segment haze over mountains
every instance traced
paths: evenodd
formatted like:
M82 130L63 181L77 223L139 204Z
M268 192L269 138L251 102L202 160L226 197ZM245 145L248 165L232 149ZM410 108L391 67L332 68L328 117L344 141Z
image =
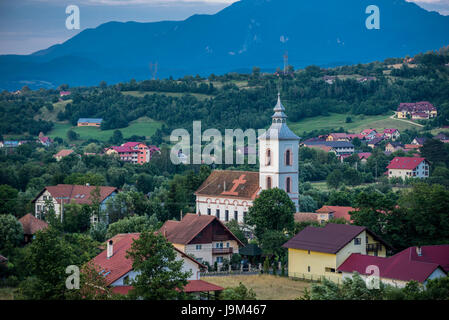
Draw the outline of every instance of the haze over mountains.
M0 89L14 90L28 84L31 88L44 87L54 87L67 82L70 86L87 85L96 85L103 80L112 83L134 79L140 80L151 78L149 63L158 62L158 78L173 76L220 74L233 71L250 71L254 65L270 71L283 66L282 55L288 50L290 64L298 68L313 64L323 66L361 63L393 57L398 57L436 49L449 44L449 16L442 16L435 12L430 12L404 0L348 0L344 1L326 0L243 0L233 4L214 15L195 15L183 21L166 21L151 23L126 23L110 22L93 29L87 29L65 42L27 56L11 55L0 56ZM373 3L380 8L380 30L367 30L365 20L370 15L365 13L366 7Z

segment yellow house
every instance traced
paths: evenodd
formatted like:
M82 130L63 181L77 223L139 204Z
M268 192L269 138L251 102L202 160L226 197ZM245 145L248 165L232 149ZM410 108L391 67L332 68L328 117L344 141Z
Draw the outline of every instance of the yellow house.
M386 257L386 252L389 247L385 242L365 227L359 226L340 224L333 224L331 223L322 228L318 227L307 227L282 246L288 248L288 277L313 279L317 280L324 277L336 282L341 281L342 277L341 273L337 269L351 254L356 253L375 256Z

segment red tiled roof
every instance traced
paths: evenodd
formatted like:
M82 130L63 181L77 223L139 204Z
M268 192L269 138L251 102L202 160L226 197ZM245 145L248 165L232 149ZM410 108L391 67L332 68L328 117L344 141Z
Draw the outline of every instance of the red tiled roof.
M225 289L224 288L211 283L207 282L203 280L190 280L184 288L184 292L188 293L201 292L218 291L222 291ZM112 287L112 292L116 294L126 295L127 294L133 289L133 286L116 286Z
M163 234L169 242L179 244L187 244L191 241L204 229L210 224L214 221L216 221L239 243L243 246L241 242L219 219L212 215L208 215L186 214L181 221L177 221L169 220L165 222L163 226L158 231Z
M63 184L59 184L55 186L48 186L43 189L37 196L33 201L34 202L40 197L46 189L59 204L62 200L66 203L74 202L80 204L91 204L91 193L95 190L96 186L74 185ZM99 186L100 192L100 202L106 199L110 195L114 192L118 191L116 187ZM70 199L56 199L59 198L65 198L67 197Z
M207 282L203 280L190 280L186 286L184 288L184 292L188 293L197 292L220 291L224 290L224 288L211 283Z
M386 128L388 129L384 129L384 133L388 134L392 134L396 132L397 131L398 131L397 129L393 128Z
M318 221L318 217L317 213L302 212L298 212L294 214L294 220L295 222L314 221Z
M74 151L75 150L67 149L63 149L61 150L56 154L52 157L64 157L69 155L73 153Z
M36 233L38 231L48 228L48 223L35 217L35 216L29 213L19 219L19 221L22 225L24 234L28 235L32 235Z
M113 255L108 260L107 255L107 250L105 250L91 260L95 265L99 266L103 276L105 277L107 286L111 284L127 273L132 270L132 260L126 258L127 252L131 247L134 240L140 238L140 233L131 233L127 234L119 234L108 240L107 241L113 240ZM205 266L176 248L174 248L182 257L187 258L197 264L201 268L205 268Z
M259 181L259 172L223 170L214 170L198 189L194 194L204 196L233 198L253 200L257 195L258 191L260 190Z
M1 255L0 256L0 264L3 264L7 262L9 260L7 258Z
M387 169L400 169L413 170L422 162L427 160L425 158L417 157L395 157L390 163L387 167Z
M349 212L358 210L352 207L338 206L323 206L323 207L315 211L318 213L332 213L334 218L343 218L348 221L351 221L351 217L349 213Z
M366 152L364 153L358 153L359 158L362 159L368 159L372 154L373 153Z
M417 256L416 247L411 247L404 250L393 256L387 258L364 255L356 253L347 258L343 264L338 267L338 271L348 272L352 272L356 271L360 274L364 275L371 274L366 272L367 265L375 265L379 267L380 277L404 281L409 281L414 280L423 283L438 267L447 273L447 268L449 268L449 245L442 245L440 246L427 246L421 247L422 252L422 256Z

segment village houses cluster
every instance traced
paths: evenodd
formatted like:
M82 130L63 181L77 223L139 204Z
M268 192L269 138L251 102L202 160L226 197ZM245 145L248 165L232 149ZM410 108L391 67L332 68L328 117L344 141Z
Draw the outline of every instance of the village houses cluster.
M365 278L372 274L367 266L377 266L381 281L403 288L408 281L415 280L425 285L426 280L446 276L449 271L449 245L437 245L408 248L389 257L390 245L366 227L345 224L326 223L331 219L340 218L351 223L351 214L358 208L335 206L324 206L314 212L299 212L298 169L298 150L299 146L319 149L335 153L341 160L357 151L351 141L356 138L375 148L378 141L388 140L385 152L392 152L401 148L418 152L423 142L418 136L409 147L395 143L401 133L396 129L387 129L382 132L367 128L358 134L334 133L301 142L299 138L287 126L284 106L279 95L270 127L259 139L259 172L247 171L214 170L196 191L196 212L182 215L179 221L167 220L158 231L174 246L178 259L184 260L184 269L192 272L186 291L193 294L219 293L223 288L201 280L201 274L207 271L206 264L220 266L235 253L244 255L258 254L251 245L245 246L225 225L234 219L242 225L249 209L262 190L278 188L286 192L296 207L295 222L314 221L327 225L323 228L308 226L282 246L288 249L288 277L318 279L323 276L339 283L345 278L351 277L355 270ZM69 203L88 204L92 203L94 189L98 189L100 208L104 210L106 201L121 191L113 187L100 187L58 184L44 188L33 201L35 213L21 218L28 242L32 239L34 233L48 226L40 219L47 203L52 202L57 217L63 214L64 205ZM108 285L117 293L126 293L132 288L129 284L137 275L125 253L139 234L119 234L107 240L107 248L92 260L100 267ZM395 157L388 165L388 177L403 177L424 178L429 176L429 164L425 158L415 157ZM142 143L126 143L121 146L108 148L104 153L119 155L121 160L136 163L146 163L157 148L149 147ZM363 162L370 157L370 153L357 153ZM439 136L440 141L449 142L447 137ZM100 217L92 217L92 223L96 223ZM128 155L135 151L135 155Z

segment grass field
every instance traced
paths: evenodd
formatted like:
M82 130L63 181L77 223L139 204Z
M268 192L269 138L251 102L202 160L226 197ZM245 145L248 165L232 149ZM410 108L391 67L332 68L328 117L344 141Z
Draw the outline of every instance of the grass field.
M112 136L115 129L111 130L101 130L100 128L92 127L77 127L70 124L64 123L56 123L52 131L47 135L53 138L58 137L65 139L67 138L67 131L71 129L76 132L80 135L80 140L95 139L101 141L106 141ZM148 138L151 137L162 124L158 122L146 117L142 117L130 123L128 127L120 129L125 139L133 135L144 136Z
M286 277L280 277L269 275L249 275L245 276L239 276L207 277L203 276L202 279L206 281L226 288L238 286L240 282L245 285L249 289L253 289L256 294L256 298L259 300L293 300L302 296L303 296L305 288L310 288L311 284L309 282L293 280Z
M413 124L390 118L391 115L383 115L373 116L359 115L337 114L332 114L328 116L322 116L307 118L298 122L292 122L288 123L289 127L297 134L301 135L304 131L309 132L309 131L325 129L327 130L332 129L338 129L342 127L346 130L353 133L360 133L363 129L370 128L378 130L382 130L386 128L396 128L401 131L406 129L415 128L419 129L419 127L413 125ZM346 119L349 115L352 119L352 123L346 123Z
M17 289L13 288L9 288L7 287L5 288L0 288L0 300L14 300L15 292L16 294Z
M211 95L202 94L194 93L190 93L178 92L180 93L174 92L176 93L170 92L163 92L147 91L143 92L139 91L123 91L122 94L126 95L130 95L136 97L143 97L148 94L149 95L155 94L168 96L175 97L181 97L187 94L189 94L195 97L199 100L201 101L212 98L214 97Z

